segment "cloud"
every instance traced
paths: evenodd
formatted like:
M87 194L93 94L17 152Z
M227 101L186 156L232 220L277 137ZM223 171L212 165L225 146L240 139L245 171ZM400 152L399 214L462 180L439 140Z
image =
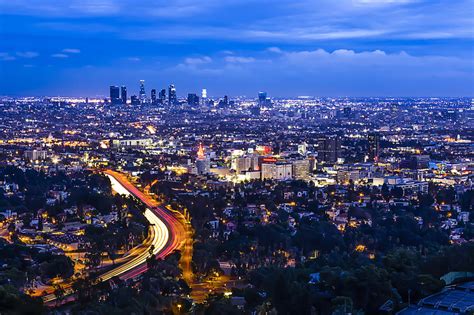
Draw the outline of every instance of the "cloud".
M181 18L183 17L194 16L198 13L209 11L210 9L223 6L221 2L216 0L211 0L203 1L198 3L192 0L178 0L174 1L154 0L142 0L138 2L130 0L69 0L66 2L60 2L49 0L18 0L12 1L4 0L0 0L0 10L9 13L19 13L45 17L104 17L126 15L132 17L137 17L141 18L146 17ZM235 2L231 0L229 3Z
M389 22L373 20L373 25L357 28L345 28L337 25L330 27L289 25L284 29L278 29L272 25L269 29L249 28L242 27L237 30L231 27L188 26L184 25L161 26L160 28L136 28L123 32L114 32L118 36L126 40L162 42L172 40L182 40L189 41L206 39L211 40L222 40L245 43L273 43L284 44L293 43L297 44L330 41L378 39L395 40L443 39L448 38L472 38L474 34L473 28L469 26L463 28L448 26L439 31L440 25L434 25L434 21L426 24L432 31L425 31L425 26L415 27L408 27L406 22L397 26L397 22L389 21L393 18L388 16ZM402 17L393 17L396 21ZM408 20L407 16L402 19Z
M16 55L22 58L34 58L40 55L36 52L30 51L26 51L24 52L16 52Z
M250 63L256 61L256 59L252 57L247 57L231 56L227 56L223 59L227 62L234 63Z
M279 60L273 63L297 68L301 67L300 71L309 72L322 68L338 72L343 71L349 73L356 73L358 70L361 73L376 72L382 69L390 69L396 73L400 73L406 71L407 75L411 73L414 68L423 68L424 73L432 73L437 71L441 68L458 67L466 63L458 58L438 56L421 56L417 57L410 55L403 51L389 54L382 50L362 51L357 52L350 49L338 49L331 52L323 49L317 49L315 50L289 51L283 52ZM431 64L433 69L423 67L427 64Z
M127 60L134 62L138 62L142 60L138 57L128 57Z
M169 71L173 71L175 70L187 72L200 71L202 75L204 72L209 72L216 73L221 71L218 69L202 68L212 65L213 60L211 57L207 56L203 56L201 57L189 57L185 58L183 62L169 68L168 67Z
M2 52L0 52L0 60L3 61L11 61L16 60L16 57L12 56L8 53Z
M429 55L415 56L402 51L388 53L382 49L360 50L341 48L330 51L324 49L302 50L280 50L279 54L269 54L268 49L258 52L251 56L244 57L215 55L212 64L200 64L190 68L183 64L164 70L168 77L181 77L186 74L188 80L213 88L217 85L224 91L233 87L242 93L254 90L264 89L282 96L296 95L369 96L428 96L469 95L469 85L474 83L473 67L470 60L461 58Z
M117 14L120 12L121 7L120 2L126 3L126 1L106 0L70 0L66 2L60 2L48 0L18 0L12 1L4 0L0 0L0 9L6 13L13 13L25 15L25 14L37 16L50 17L95 16L107 16Z
M78 49L66 48L61 51L61 53L56 53L51 55L51 57L56 58L69 58L70 56L70 54L79 54L80 52L80 50Z
M276 47L270 47L266 49L269 53L270 52L279 54L283 52L282 51L280 48Z
M60 53L55 53L57 54L52 54L51 57L56 58L66 58L70 57L66 54Z
M221 53L225 55L232 55L235 53L233 51L229 50L224 50L219 53Z
M63 53L67 53L76 54L80 53L81 51L80 49L70 48L66 48L62 50Z
M209 0L198 3L194 0L159 1L145 0L139 2L128 0L71 0L58 3L50 0L18 0L14 1L0 0L0 11L8 14L41 16L41 22L35 22L34 30L42 30L46 32L64 32L78 34L89 34L109 40L113 38L142 41L151 40L164 43L173 41L210 39L243 42L256 42L265 45L277 45L282 46L289 43L309 43L329 41L380 39L380 40L457 39L472 39L474 32L471 13L472 0L441 1L409 0L303 0L295 2L290 0L279 0L275 2L252 0L231 0L225 1ZM245 14L250 6L261 10L260 14ZM127 17L126 27L119 23L118 17ZM60 19L56 17L89 17L73 19ZM214 16L224 16L217 22Z
M202 11L202 5L196 4L192 4L186 5L178 6L172 6L160 7L156 6L150 10L149 14L156 17L171 18L178 18L190 16L194 15Z
M185 64L190 65L197 65L206 64L212 62L212 58L211 58L208 56L203 56L205 57L200 57L192 58L194 57L189 57L184 60Z
M400 5L407 4L417 2L420 0L353 0L354 5Z
M85 15L91 15L96 16L94 15L103 16L114 15L120 12L121 10L120 2L112 0L83 0L79 1L75 0L69 0L69 10L74 11L81 13Z

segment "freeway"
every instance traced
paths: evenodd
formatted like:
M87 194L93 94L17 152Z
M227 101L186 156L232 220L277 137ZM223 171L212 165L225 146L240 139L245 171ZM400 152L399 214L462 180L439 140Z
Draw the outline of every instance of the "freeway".
M150 245L145 247L136 257L105 273L100 276L100 281L106 281L117 276L124 280L135 278L147 270L146 260L150 255L150 249L153 248L152 253L158 258L162 258L166 256L183 245L186 236L185 228L180 220L179 220L167 210L161 207L158 202L139 190L129 182L125 175L111 170L105 170L104 173L109 177L114 191L120 194L127 195L132 195L145 204L147 208L144 215L150 224L149 236L147 240L152 240L145 243ZM54 294L49 294L43 297L43 301L48 305L57 299ZM64 289L66 296L73 294L73 289L69 286Z
M184 228L182 224L174 215L164 208L154 199L142 192L129 182L125 175L111 170L105 170L104 172L110 179L114 190L119 193L126 194L131 194L142 202L148 207L145 212L145 216L149 221L155 236L152 243L154 247L153 253L158 258L163 258L175 250L182 246L185 236ZM147 270L146 260L149 255L148 251L142 256L136 257L135 259L101 276L101 278L119 276L123 279L128 279L136 277Z

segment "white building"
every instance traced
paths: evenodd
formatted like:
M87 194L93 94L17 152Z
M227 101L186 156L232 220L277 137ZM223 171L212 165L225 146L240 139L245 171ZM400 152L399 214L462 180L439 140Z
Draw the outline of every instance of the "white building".
M292 165L292 169L293 177L296 179L303 180L307 180L309 176L309 172L310 164L309 160L305 159L306 160L299 160L293 161Z
M40 160L45 160L47 155L47 151L45 150L38 150L34 149L32 150L28 150L24 152L24 156L31 161Z
M292 164L290 163L273 163L271 164L263 163L261 173L262 179L273 179L282 180L291 179L293 174L292 169Z
M112 140L112 147L118 148L129 147L147 147L151 145L152 143L152 139L148 138L143 138L145 139L116 139Z

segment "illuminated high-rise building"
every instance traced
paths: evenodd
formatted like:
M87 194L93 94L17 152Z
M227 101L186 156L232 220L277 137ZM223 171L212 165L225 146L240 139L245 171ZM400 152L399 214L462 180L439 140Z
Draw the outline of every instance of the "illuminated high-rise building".
M126 104L127 102L127 90L126 86L122 86L121 89L121 98L122 104Z
M199 146L197 154L197 158L199 161L199 159L201 160L205 158L204 151L204 149L201 142L199 145Z
M202 89L201 94L201 105L205 106L206 104L207 106L207 89Z
M139 98L141 103L145 103L147 98L146 96L145 87L145 82L144 80L140 80L140 85Z
M338 159L341 155L341 143L339 138L335 136L325 137L318 139L317 149L318 157L318 161L321 162L332 163L336 163Z
M151 100L152 104L156 104L157 100L156 91L156 89L152 89L151 92Z
M380 135L376 133L372 133L368 135L368 152L369 160L377 163L379 159L380 149Z
M138 105L140 104L140 100L139 97L135 96L137 95L132 95L131 98L131 105Z
M158 97L160 105L161 104L165 104L166 100L166 89L162 89L159 93L159 97Z
M199 104L199 97L194 93L189 93L187 99L187 101L188 105L193 106L198 106Z
M258 103L260 106L264 106L266 102L267 97L267 93L265 92L259 92L258 95Z
M209 158L205 156L204 149L202 145L202 143L200 143L197 154L196 165L197 174L200 175L204 174L208 174L210 171L210 162Z
M115 105L121 103L120 94L120 90L118 86L110 86L110 100L111 104Z
M224 98L219 101L218 105L220 108L224 108L228 107L229 103L229 100L227 95L225 95Z
M177 104L177 100L176 89L174 85L172 84L170 84L168 90L168 99L169 105L175 105Z

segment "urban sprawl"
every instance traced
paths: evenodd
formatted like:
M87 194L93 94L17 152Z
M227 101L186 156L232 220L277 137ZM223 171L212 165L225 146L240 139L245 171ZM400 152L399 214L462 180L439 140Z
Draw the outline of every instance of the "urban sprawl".
M109 86L109 97L0 97L0 301L11 313L147 314L471 314L474 310L474 108L472 98L363 98L273 97L257 90L254 97L209 96L205 88L200 93L178 94L176 86L148 91L143 80L137 84L137 95L127 95L127 87Z

